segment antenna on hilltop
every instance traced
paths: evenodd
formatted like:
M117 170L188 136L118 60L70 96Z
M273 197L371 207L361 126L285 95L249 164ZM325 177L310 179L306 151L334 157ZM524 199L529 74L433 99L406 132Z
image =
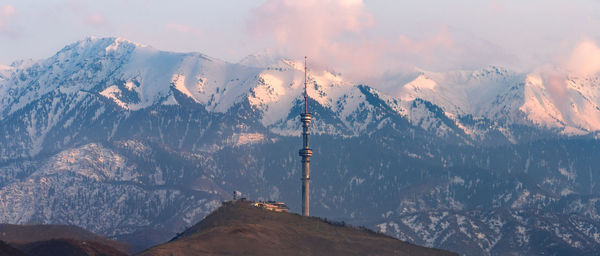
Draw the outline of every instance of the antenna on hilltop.
M303 148L299 150L299 154L302 158L302 215L309 216L309 194L310 172L310 158L312 155L312 151L309 147L309 127L311 120L311 114L307 110L307 98L308 100L307 91L307 58L305 55L305 64L304 69L305 73L304 90L304 113L300 113L303 130L302 134L303 138Z
M308 113L307 108L307 73L307 58L305 55L304 70L304 105L304 112L305 114Z

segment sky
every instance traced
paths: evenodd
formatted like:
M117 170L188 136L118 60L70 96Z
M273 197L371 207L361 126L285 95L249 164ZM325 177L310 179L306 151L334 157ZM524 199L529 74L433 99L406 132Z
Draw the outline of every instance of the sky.
M0 64L8 65L14 60L47 58L66 45L90 36L118 36L166 51L198 52L231 62L237 62L247 55L269 49L287 57L300 59L306 54L315 65L322 65L358 79L362 79L416 68L434 71L474 69L495 65L526 72L533 70L557 68L584 74L597 73L600 69L600 0L506 0L502 1L462 0L430 0L410 1L388 0L187 0L160 1L156 0L0 0Z

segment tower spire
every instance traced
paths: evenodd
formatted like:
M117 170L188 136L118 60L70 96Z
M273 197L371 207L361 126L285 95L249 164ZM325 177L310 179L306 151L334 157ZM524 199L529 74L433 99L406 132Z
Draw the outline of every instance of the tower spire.
M304 112L305 114L308 113L307 108L307 72L307 58L305 55L304 68Z
M304 69L305 73L304 86L304 113L300 113L303 130L302 134L303 138L303 148L299 150L299 154L302 158L302 214L305 216L309 216L309 194L310 172L310 158L312 155L312 151L309 147L309 127L311 120L311 115L308 111L307 106L307 102L308 98L307 93L307 58L305 55L305 62Z

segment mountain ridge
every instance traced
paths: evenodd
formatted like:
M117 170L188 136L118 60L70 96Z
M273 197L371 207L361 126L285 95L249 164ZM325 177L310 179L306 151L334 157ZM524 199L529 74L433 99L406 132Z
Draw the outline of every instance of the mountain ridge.
M88 38L65 47L56 56L31 66L49 66L52 73L61 72L57 67L67 68L66 73L76 77L75 84L90 84L74 90L95 92L113 101L120 107L133 111L159 104L177 104L170 87L203 105L209 111L224 112L245 99L250 101L251 106L263 112L262 121L265 126L279 126L273 131L290 134L282 130L288 113L280 113L273 109L290 109L300 98L303 77L301 63L277 57L283 67L263 69L228 63L197 53L170 53L161 51L120 38ZM559 129L567 134L584 134L600 130L595 119L587 123L583 117L563 117L539 76L535 74L520 74L501 68L492 66L481 70L440 73L421 71L415 79L400 86L388 96L401 103L395 107L400 114L406 115L412 102L419 98L441 107L447 116L469 133L477 133L477 130L461 123L460 117L470 115L477 118L486 118L494 122L504 122L504 126L514 124L538 125L550 129ZM339 101L356 95L348 85L353 83L327 71L311 70L309 79L315 86L308 87L311 99L339 114L343 121L348 114L359 110L350 106L340 106ZM53 89L68 93L71 86L64 85L49 87L22 96L13 84L12 89L17 97L4 97L0 105L0 112L4 117ZM584 101L577 100L577 107L587 109L585 115L595 117L600 116L597 104L598 95L589 89L587 94L582 94L583 89L596 86L593 79L568 78L569 87L575 91L573 96L584 95ZM76 63L77 67L87 65L92 69L99 69L96 77L122 77L109 82L80 80L87 79L89 75L73 73L67 62ZM64 81L64 78L41 75L36 83L53 84L47 80ZM423 117L408 118L416 124ZM469 103L471 99L479 99L481 103ZM482 98L481 88L489 95ZM501 125L492 129L507 130ZM89 58L96 64L91 63L80 57ZM36 82L29 82L29 87L35 86ZM42 70L28 70L29 74ZM586 86L574 86L586 82ZM5 90L12 86L4 84ZM552 110L550 114L543 114L548 110ZM16 71L22 76L24 71ZM111 58L118 58L117 63Z
M293 211L298 210L300 160L298 154L304 73L302 62L287 60L273 67L259 68L229 63L197 53L168 53L113 38L95 38L72 44L44 61L14 65L6 79L0 82L0 176L0 223L62 223L80 226L106 236L133 242L138 249L164 242L204 217L237 190L256 200L284 200ZM598 252L600 229L595 223L600 219L598 178L594 170L598 163L597 132L564 132L570 125L565 114L557 127L535 124L521 109L524 102L533 102L533 111L544 105L565 112L554 105L552 95L541 78L492 66L483 70L439 73L425 71L397 87L404 96L345 80L341 75L318 69L309 69L309 108L313 115L311 145L313 149L311 209L315 215L361 225L416 243L446 248L468 255L494 255L509 252L543 253L545 241L557 241L555 249L580 253ZM571 78L569 91L579 109L589 109L595 101L597 79ZM478 98L479 92L489 87L495 90ZM545 214L538 214L539 209L548 209Z

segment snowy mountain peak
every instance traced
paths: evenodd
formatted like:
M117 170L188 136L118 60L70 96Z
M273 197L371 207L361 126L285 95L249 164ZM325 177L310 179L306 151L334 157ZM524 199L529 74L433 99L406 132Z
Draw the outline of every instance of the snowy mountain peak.
M89 37L85 39L78 41L66 46L55 55L56 57L68 55L71 56L77 54L85 56L90 58L90 55L107 54L111 52L117 52L123 49L132 49L137 47L146 48L151 48L148 46L138 44L123 38L115 37Z
M10 65L10 67L12 67L15 69L23 69L31 66L36 63L36 61L32 59L23 59L21 60L13 61Z
M267 48L245 57L238 64L245 65L251 67L264 68L275 67L279 67L283 64L282 62L286 59L282 53L273 49Z
M14 69L14 67L10 66L8 66L0 64L0 71L5 71Z
M7 66L3 65L0 64L0 81L7 79L14 71L15 68L11 66Z
M147 45L138 43L121 37L98 37L92 36L82 40L78 41L70 45L75 46L81 48L94 48L96 47L103 48L107 51L115 50L119 48L126 47L124 48L130 47L149 48L153 48Z

